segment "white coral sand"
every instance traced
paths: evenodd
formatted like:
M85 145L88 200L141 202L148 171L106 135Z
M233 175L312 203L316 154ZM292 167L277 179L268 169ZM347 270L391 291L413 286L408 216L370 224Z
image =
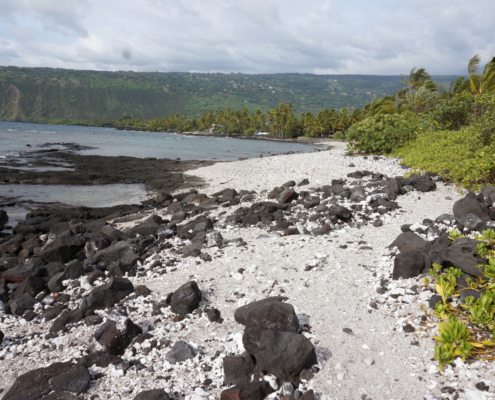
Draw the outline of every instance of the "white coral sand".
M147 368L137 373L118 374L114 368L97 384L93 384L85 399L95 394L101 399L119 398L132 399L138 390L165 387L171 392L177 391L193 398L201 397L218 398L222 389L222 357L240 352L243 327L235 322L233 314L237 306L273 295L286 295L307 328L305 334L317 348L321 370L303 388L313 388L322 399L340 400L349 399L434 399L443 396L441 389L446 386L461 390L461 399L467 394L485 397L473 387L482 379L491 387L487 396L492 397L491 373L483 363L469 366L459 362L457 368L439 372L436 361L432 361L434 345L432 331L415 323L421 315L420 302L427 303L431 293L425 292L418 297L407 296L407 288L415 282L389 282L390 292L405 296L397 299L376 294L376 288L381 278L390 274L394 262L388 247L400 233L401 224L421 223L425 218L434 219L442 213L451 213L454 201L460 198L454 187L437 183L438 190L427 193L412 192L397 198L400 209L383 216L384 225L376 229L372 224L359 228L348 227L325 236L296 235L292 236L279 236L258 228L216 227L225 238L241 237L248 245L205 249L214 259L205 263L194 257L180 259L162 275L150 270L146 276L131 278L135 285L145 284L153 291L151 297L156 300L175 290L190 279L195 279L207 297L208 306L219 309L224 319L223 324L211 323L203 317L195 316L173 324L169 310L159 316L150 316L151 305L142 298L134 300L129 315L136 323L148 318L155 326L155 336L161 340L183 340L195 345L204 356L169 370L170 366L164 362L164 351L154 349L141 357ZM306 178L310 183L308 187L330 184L332 179L345 178L348 173L358 170L379 172L391 177L405 174L396 159L382 158L346 157L343 144L335 144L331 150L305 154L284 155L218 164L194 170L190 174L202 178L206 184L197 190L209 194L227 188L254 190L263 198L263 193L292 179L298 182ZM17 374L83 351L94 329L81 323L67 334L72 337L72 348L57 350L49 342L46 349L35 350L44 341L40 338L25 357L22 348L16 350L21 355L13 356L5 351L0 365L0 387L8 389ZM44 323L31 327L5 319L0 328L3 332L24 334L36 330L46 332L51 323ZM403 333L402 326L409 321L419 327L414 333ZM226 210L229 215L236 208L214 210L212 216ZM210 372L200 368L206 362L214 367ZM212 379L210 387L201 385L205 378ZM164 251L160 256L164 258L175 256ZM304 271L308 264L317 265L310 271ZM343 332L344 327L351 329L352 333ZM217 349L219 357L212 360ZM369 306L374 301L378 309Z

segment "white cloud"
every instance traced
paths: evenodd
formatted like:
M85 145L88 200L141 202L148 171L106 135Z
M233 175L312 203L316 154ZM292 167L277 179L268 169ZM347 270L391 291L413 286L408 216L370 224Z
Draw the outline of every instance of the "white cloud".
M478 52L487 59L495 43L495 35L490 17L495 14L495 3L490 0L478 0L476 7L461 0L438 0L434 3L423 0L380 0L376 2L352 0L345 3L334 0L316 0L304 3L296 0L253 0L246 2L231 0L118 0L97 1L93 0L0 0L5 22L0 28L0 39L9 40L10 52L0 51L0 65L47 66L84 69L186 71L207 71L264 73L289 72L371 74L390 74L407 73L413 66L424 67L432 74L455 74L465 72L467 61Z

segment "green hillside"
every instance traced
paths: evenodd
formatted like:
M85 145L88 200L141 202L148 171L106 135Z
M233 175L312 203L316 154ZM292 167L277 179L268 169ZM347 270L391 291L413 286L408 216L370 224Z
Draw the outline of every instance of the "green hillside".
M28 120L33 121L42 119L99 120L114 120L125 114L137 118L149 119L165 117L177 113L186 113L191 116L199 116L203 110L211 109L218 110L230 108L236 110L246 107L251 111L258 109L265 112L281 103L293 103L295 113L311 111L316 112L326 108L360 108L370 101L373 95L381 96L392 93L401 87L399 76L347 75L278 74L255 75L208 73L110 72L36 68L0 67L0 120ZM435 82L446 85L456 76L433 76Z

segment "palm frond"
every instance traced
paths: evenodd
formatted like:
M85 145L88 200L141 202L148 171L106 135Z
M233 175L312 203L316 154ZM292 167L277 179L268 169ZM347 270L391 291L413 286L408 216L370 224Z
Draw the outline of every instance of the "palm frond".
M472 93L478 93L480 85L480 76L476 73L479 71L480 61L481 63L480 56L476 55L469 61L468 66L468 72L470 84L470 86Z

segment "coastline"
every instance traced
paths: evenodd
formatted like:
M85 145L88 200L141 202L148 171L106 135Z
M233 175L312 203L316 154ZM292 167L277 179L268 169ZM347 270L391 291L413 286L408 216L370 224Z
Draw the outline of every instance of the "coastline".
M297 138L289 138L267 135L250 135L234 134L228 135L215 133L201 132L197 133L193 132L172 132L175 134L190 136L209 137L228 138L248 140L260 140L290 143L306 144L320 146L325 146L336 142L345 143L347 142L335 139L310 138L302 136ZM145 129L133 128L128 128L113 126L113 128L117 130L138 131L149 131ZM171 133L165 131L155 131L160 132Z
M403 224L410 224L451 212L453 202L461 197L453 187L439 183L436 191L424 193L412 192L397 198L399 209L382 217L383 225L346 226L322 236L304 235L282 236L266 228L254 226L243 227L226 224L224 217L240 207L248 207L255 201L266 201L269 191L289 180L309 180L308 188L318 188L344 177L358 170L371 171L393 177L407 172L394 159L381 157L377 159L345 156L344 144L323 152L273 156L226 163L221 162L184 173L204 181L195 189L210 196L223 189L255 191L255 199L235 205L211 209L206 215L216 222L215 228L224 238L233 240L230 245L201 249L214 260L206 261L194 256L182 257L184 249L193 243L187 240L170 239L172 246L144 259L136 277L129 278L135 286L144 285L151 290L150 300L157 302L192 278L197 282L207 299L203 306L218 308L221 312L223 323L210 322L204 314L193 314L182 320L175 321L169 311L152 317L150 301L134 297L127 314L137 323L148 320L155 326L150 335L197 344L204 357L174 367L167 382L155 379L164 373L156 360L163 359L166 348L142 356L145 367L143 375L131 370L125 375L114 374L111 366L102 370L104 377L91 386L87 395L97 394L109 399L118 395L123 399L132 399L139 388L168 387L173 391L174 385L193 400L194 389L200 387L213 399L219 398L222 387L222 364L215 361L214 353L227 354L239 352L236 340L244 329L233 318L235 309L250 301L276 295L286 295L301 319L305 315L311 329L306 333L321 355L318 366L319 370L307 383L301 383L303 390L313 389L318 395L333 399L356 397L379 399L395 399L399 398L422 399L426 396L439 396L449 374L439 374L433 361L433 338L425 332L407 333L397 327L403 316L419 317L423 314L418 303L406 303L392 299L388 302L377 296L375 289L382 276L390 274L394 255L388 247L400 232ZM80 323L54 339L38 340L47 343L71 341L72 346L41 353L47 362L73 357L77 351L85 351L95 330ZM174 208L153 206L132 216L104 222L123 232L156 217L171 219ZM5 388L9 388L17 375L42 365L38 358L17 356L2 363L0 370ZM29 335L32 331L29 324L14 326L10 324L6 327L21 337ZM162 274L149 267L153 261L175 260ZM34 328L46 333L52 322L40 321ZM320 259L327 260L321 266L308 270L306 265ZM191 371L197 371L198 376L212 380L213 384L203 385ZM463 384L476 383L477 379L463 376ZM76 284L67 293L85 293ZM212 373L204 372L203 365L213 365ZM235 243L240 236L245 245ZM377 308L369 306L374 302L379 303ZM98 312L108 318L108 312Z

